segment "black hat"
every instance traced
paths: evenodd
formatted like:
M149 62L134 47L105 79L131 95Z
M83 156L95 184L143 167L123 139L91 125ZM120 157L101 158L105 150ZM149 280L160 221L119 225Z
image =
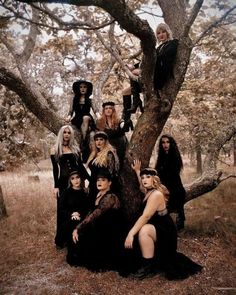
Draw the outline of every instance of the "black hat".
M146 169L142 169L140 173L140 177L141 176L145 174L148 175L157 176L157 171L155 169L151 168L144 168Z
M74 170L69 173L69 177L70 177L75 174L78 174L81 179L81 176L78 170Z
M91 82L84 80L79 80L75 82L74 81L72 88L74 93L76 94L80 94L80 85L83 83L87 85L87 94L89 97L92 93L93 89L93 84Z
M104 168L100 168L97 174L97 178L96 176L97 180L99 178L105 178L109 180L110 182L112 179L112 177L108 169Z
M108 102L104 102L102 105L103 109L105 106L113 106L114 108L115 104L115 103L111 101L106 101Z
M98 138L102 138L106 140L108 139L108 136L105 132L101 131L97 131L94 136L94 140L96 140Z

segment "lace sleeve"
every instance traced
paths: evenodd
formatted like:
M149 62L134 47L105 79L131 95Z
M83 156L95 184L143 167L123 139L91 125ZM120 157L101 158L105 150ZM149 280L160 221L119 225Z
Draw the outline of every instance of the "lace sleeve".
M110 174L114 176L119 169L119 161L117 157L117 160L113 152L109 151L107 155L107 167L110 173Z
M104 195L101 199L96 209L88 215L87 216L77 227L80 233L83 229L92 224L100 217L106 212L110 209L114 208L118 209L120 206L119 200L118 199L116 195L110 193L105 195Z

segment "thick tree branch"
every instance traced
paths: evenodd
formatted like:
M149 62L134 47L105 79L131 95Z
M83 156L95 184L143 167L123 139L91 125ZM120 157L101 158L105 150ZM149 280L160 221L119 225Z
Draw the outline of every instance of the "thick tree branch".
M13 73L1 66L0 71L0 83L5 86L10 90L16 93L20 97L22 101L25 105L41 122L48 129L56 134L60 128L63 123L63 121L58 117L56 113L51 110L47 105L39 99L37 95L25 85L22 80Z
M199 12L199 11L201 8L204 1L205 0L197 0L194 5L194 6L186 23L184 28L183 35L181 36L186 37L189 33L189 31L197 16Z

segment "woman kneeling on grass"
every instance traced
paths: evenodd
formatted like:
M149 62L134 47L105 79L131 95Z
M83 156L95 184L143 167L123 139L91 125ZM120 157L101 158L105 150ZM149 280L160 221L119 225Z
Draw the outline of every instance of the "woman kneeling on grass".
M141 163L139 160L135 160L132 166L138 177L141 187L145 194L142 205L140 216L127 235L125 242L125 248L129 249L133 248L134 239L138 236L138 244L139 244L142 256L142 261L141 266L131 277L142 279L146 277L150 277L154 275L158 272L164 272L165 276L170 280L177 279L184 279L191 275L201 271L202 267L198 264L194 262L183 254L177 252L177 231L174 223L167 211L166 204L168 195L168 191L165 186L162 185L155 169L147 168L140 171Z
M123 221L120 209L120 202L117 196L110 190L112 182L110 174L107 169L101 169L97 176L97 185L98 193L96 197L95 202L91 211L79 225L73 231L71 244L68 248L67 262L72 266L84 266L93 271L117 270L121 259L121 252L123 248L123 243L124 235L121 236L124 231L122 227Z

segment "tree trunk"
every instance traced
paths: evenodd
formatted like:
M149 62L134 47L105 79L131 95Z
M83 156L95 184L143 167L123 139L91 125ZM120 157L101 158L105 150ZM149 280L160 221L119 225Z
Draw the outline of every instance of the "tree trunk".
M196 160L197 164L196 171L198 175L201 175L202 173L202 151L199 138L197 135L196 140L196 148L195 146L196 152Z
M7 214L7 213L4 200L1 185L0 188L0 219L8 215Z
M233 141L233 162L234 164L232 165L236 166L236 136L234 136Z

